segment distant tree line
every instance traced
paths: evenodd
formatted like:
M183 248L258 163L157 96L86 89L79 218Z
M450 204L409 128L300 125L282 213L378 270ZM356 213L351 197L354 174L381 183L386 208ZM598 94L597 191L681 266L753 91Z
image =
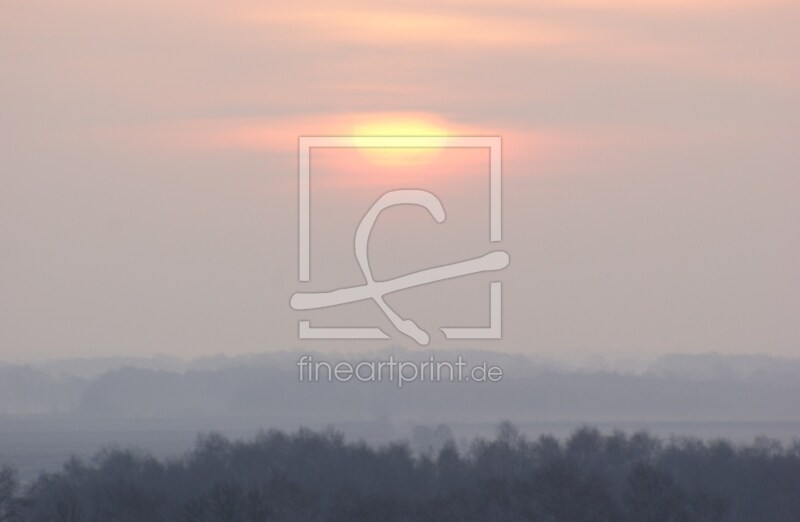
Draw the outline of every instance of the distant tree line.
M72 458L59 472L43 474L33 482L21 486L12 467L0 467L0 522L242 522L301 521L562 522L798 522L800 518L800 443L787 447L764 440L742 448L723 441L705 442L694 439L677 439L665 442L643 433L604 435L592 428L582 428L563 442L547 435L531 442L510 424L502 423L494 440L477 439L462 453L450 440L439 451L416 455L402 442L374 449L364 443L348 443L335 431L266 432L249 441L234 442L215 434L200 437L195 449L180 459L162 461L130 450L108 449L100 452L89 464Z

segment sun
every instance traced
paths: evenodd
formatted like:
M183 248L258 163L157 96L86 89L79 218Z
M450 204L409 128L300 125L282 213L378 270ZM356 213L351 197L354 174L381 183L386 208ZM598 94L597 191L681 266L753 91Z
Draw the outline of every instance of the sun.
M434 117L426 115L384 115L368 119L357 124L353 129L354 145L369 162L377 165L405 167L428 164L434 161L447 140L447 129L442 122Z

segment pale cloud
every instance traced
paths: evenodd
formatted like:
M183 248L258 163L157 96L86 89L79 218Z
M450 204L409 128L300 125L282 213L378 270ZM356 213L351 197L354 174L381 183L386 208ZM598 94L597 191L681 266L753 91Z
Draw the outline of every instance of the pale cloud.
M446 14L424 10L412 11L397 11L382 9L339 9L309 10L296 8L292 12L276 12L266 9L243 13L240 20L242 24L257 23L269 28L288 30L293 34L298 31L311 41L332 41L340 43L355 43L380 47L426 47L435 46L447 49L466 49L518 47L526 48L555 46L586 40L587 36L584 31L551 23L500 17L458 14Z

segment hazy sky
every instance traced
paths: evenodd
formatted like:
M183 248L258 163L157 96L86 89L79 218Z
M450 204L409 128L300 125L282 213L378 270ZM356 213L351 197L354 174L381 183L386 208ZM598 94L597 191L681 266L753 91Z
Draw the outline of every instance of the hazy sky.
M269 2L180 0L62 1L4 0L0 10L0 359L85 355L240 353L302 346L322 351L332 345L297 341L297 313L288 307L289 296L297 290L297 136L351 134L365 128L420 128L453 134L502 135L504 148L504 243L513 263L504 273L504 341L467 345L551 356L641 354L714 351L800 355L800 59L800 3L788 0L599 0L519 1ZM383 191L404 185L435 190L445 205L449 221L438 226L418 208L392 211L376 226L370 261L381 278L484 254L492 249L486 233L488 159L478 151L443 152L422 167L382 165L351 150L313 155L312 213L313 289L362 283L352 252L352 233L368 205ZM487 322L488 275L392 295L391 304L430 329ZM373 304L363 303L311 317L317 324L375 326L396 334ZM438 336L432 346L451 347ZM413 346L397 335L392 342Z

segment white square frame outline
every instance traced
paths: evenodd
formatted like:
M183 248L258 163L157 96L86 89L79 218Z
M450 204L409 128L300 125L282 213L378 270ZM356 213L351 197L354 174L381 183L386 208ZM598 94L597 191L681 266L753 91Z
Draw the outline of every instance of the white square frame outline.
M298 143L298 278L301 283L310 282L310 171L311 149L316 148L488 148L490 152L490 242L502 242L502 139L498 136L461 136L455 137L421 136L300 136ZM488 327L441 327L446 339L500 339L502 314L502 282L495 281L490 283L490 323ZM361 327L312 327L307 319L298 322L300 339L390 339L388 335L379 328Z

